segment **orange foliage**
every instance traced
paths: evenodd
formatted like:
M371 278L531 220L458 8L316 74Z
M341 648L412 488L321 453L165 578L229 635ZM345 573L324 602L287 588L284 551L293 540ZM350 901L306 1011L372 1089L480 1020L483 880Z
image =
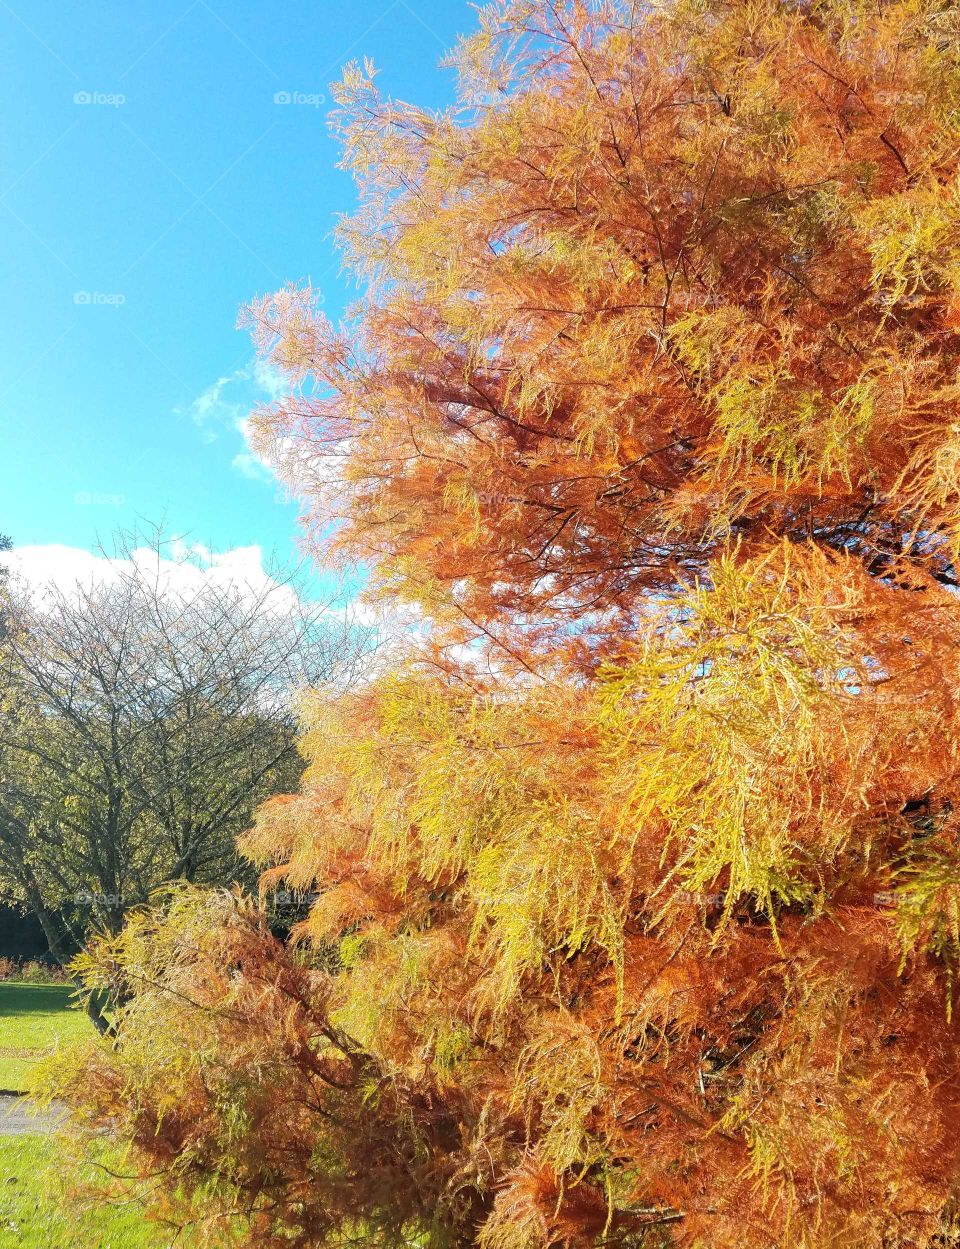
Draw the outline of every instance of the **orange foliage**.
M463 49L464 110L439 117L380 98L366 73L351 70L340 89L347 166L358 172L364 208L341 229L349 261L371 284L352 321L336 330L315 307L311 290L285 290L254 305L247 318L276 366L312 385L258 414L260 437L311 491L308 523L319 540L336 519L335 550L372 561L381 593L412 599L462 637L499 640L498 662L527 666L562 638L585 659L618 647L653 592L699 571L734 536L746 553L776 534L855 552L879 575L903 552L951 583L960 526L957 357L960 298L960 190L957 185L958 37L954 12L934 3L672 3L641 13L622 3L555 5L523 2L487 13L484 32Z
M287 945L270 938L261 913L237 899L186 894L88 955L84 974L127 995L113 1050L92 1052L61 1084L93 1123L119 1123L143 1166L164 1171L171 1201L240 1222L250 1245L556 1246L889 1249L954 1245L960 1149L960 1049L953 1005L960 954L959 704L960 390L960 23L955 9L929 0L630 4L516 0L483 12L481 32L459 49L463 108L440 118L378 98L368 70L349 68L339 92L347 165L360 176L362 209L342 230L349 261L369 285L352 321L336 330L317 312L312 291L287 289L249 311L260 345L291 378L291 396L256 416L261 437L306 490L308 530L342 556L368 560L376 597L417 606L430 642L391 673L349 697L305 699L303 792L267 803L241 848L264 868L264 894L282 884L312 898Z

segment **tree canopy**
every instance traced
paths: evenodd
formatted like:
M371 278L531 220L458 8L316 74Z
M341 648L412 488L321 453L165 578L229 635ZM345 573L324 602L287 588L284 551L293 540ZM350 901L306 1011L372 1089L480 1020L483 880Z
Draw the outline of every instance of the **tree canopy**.
M308 527L324 557L364 559L376 597L417 608L429 639L392 672L347 695L307 700L302 790L264 804L241 847L263 870L263 894L282 884L313 899L290 944L272 938L256 905L239 897L185 890L163 913L143 913L84 959L89 985L122 984L129 995L112 1049L83 1054L59 1084L91 1125L120 1124L143 1168L163 1176L171 1207L239 1223L254 1245L553 1247L954 1246L960 1138L960 1053L954 999L960 957L958 503L960 16L940 1L669 0L661 5L504 0L457 51L461 106L440 116L380 98L369 65L346 70L336 120L362 199L341 237L364 292L351 319L331 327L311 289L290 288L254 304L246 318L292 392L255 417L261 442L306 492Z
M303 765L295 742L295 692L305 684L347 683L365 647L342 619L300 599L293 583L266 577L258 585L225 576L218 579L187 553L177 558L161 539L139 548L131 537L121 539L108 577L72 586L16 587L9 596L9 628L0 657L0 878L6 895L39 915L55 957L70 957L89 926L118 928L126 911L168 880L226 883L244 873L234 844L258 802L273 793L296 788Z
M305 289L288 289L254 304L249 318L275 365L315 385L258 416L265 449L290 456L311 494L316 530L339 518L334 549L372 561L385 594L406 596L473 636L487 630L526 661L571 634L588 659L618 648L653 594L699 574L735 538L745 556L780 536L855 555L876 575L903 558L953 586L958 519L955 475L958 224L956 178L957 12L937 4L666 4L640 12L625 4L560 5L521 3L494 8L459 56L465 106L441 117L380 98L369 73L354 67L338 91L346 165L359 175L362 209L340 229L349 265L370 284L352 322L333 328Z

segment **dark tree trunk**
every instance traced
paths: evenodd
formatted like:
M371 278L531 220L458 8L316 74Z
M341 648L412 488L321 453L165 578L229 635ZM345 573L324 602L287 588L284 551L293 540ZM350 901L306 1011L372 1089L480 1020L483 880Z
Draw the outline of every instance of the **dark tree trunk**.
M48 908L38 898L30 898L30 904L42 927L52 957L68 971L74 984L80 987L79 981L69 971L69 964L72 954L63 925L56 913ZM100 1034L104 1035L110 1030L110 1024L104 1012L109 1008L110 1003L105 994L96 993L86 995L86 1013Z

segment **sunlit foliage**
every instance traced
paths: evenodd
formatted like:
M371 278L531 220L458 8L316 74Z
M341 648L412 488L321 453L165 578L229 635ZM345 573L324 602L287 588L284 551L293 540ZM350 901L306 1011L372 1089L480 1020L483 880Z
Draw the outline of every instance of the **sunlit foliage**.
M636 10L624 2L555 7L526 1L487 12L483 31L460 50L464 109L441 117L381 99L368 72L352 68L339 89L347 165L359 176L363 208L341 228L349 263L370 285L352 320L337 330L326 321L309 289L285 290L254 305L248 318L276 364L305 386L257 418L265 448L287 457L311 491L313 532L339 517L334 549L374 560L380 586L447 617L461 635L501 641L498 663L533 664L564 639L586 665L632 630L648 596L703 568L734 537L746 549L767 544L771 532L857 552L875 574L903 552L950 580L959 533L957 340L960 323L960 189L957 184L960 32L955 8L935 3L672 3Z
M369 561L376 596L416 608L427 641L392 672L347 697L304 696L304 786L263 806L241 849L262 868L263 895L293 889L310 903L286 945L272 938L249 900L185 892L90 952L84 975L124 999L113 1047L83 1054L60 1086L92 1124L118 1123L141 1167L163 1175L170 1209L228 1222L253 1245L623 1246L713 1249L899 1249L953 1245L960 1152L958 734L960 650L956 557L960 543L960 20L954 7L917 0L890 3L681 0L645 7L524 0L491 8L457 54L463 106L440 118L378 97L369 65L345 73L338 123L363 201L342 231L348 262L366 286L352 321L335 329L319 314L314 291L287 289L249 311L261 346L291 380L291 395L256 417L262 438L306 491L309 532L335 554Z

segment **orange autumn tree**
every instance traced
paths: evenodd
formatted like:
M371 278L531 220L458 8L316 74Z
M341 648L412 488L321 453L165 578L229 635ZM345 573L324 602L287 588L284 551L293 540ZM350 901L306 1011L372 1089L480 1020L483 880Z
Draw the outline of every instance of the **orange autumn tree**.
M416 616L422 645L349 698L304 698L304 787L262 808L242 849L264 868L263 891L299 890L310 904L289 942L271 935L263 911L246 899L184 891L84 957L86 980L120 999L112 1045L83 1052L59 1077L82 1122L118 1131L131 1145L129 1165L160 1179L166 1213L260 1246L576 1247L803 1249L955 1245L960 1145L960 824L960 612L960 9L928 0L786 2L505 0L457 50L461 104L442 116L380 98L368 66L345 72L336 119L362 201L340 234L365 294L344 326L328 324L311 289L286 289L248 311L261 351L290 378L290 396L255 417L261 443L306 494L308 533L325 558L364 561L373 597Z

